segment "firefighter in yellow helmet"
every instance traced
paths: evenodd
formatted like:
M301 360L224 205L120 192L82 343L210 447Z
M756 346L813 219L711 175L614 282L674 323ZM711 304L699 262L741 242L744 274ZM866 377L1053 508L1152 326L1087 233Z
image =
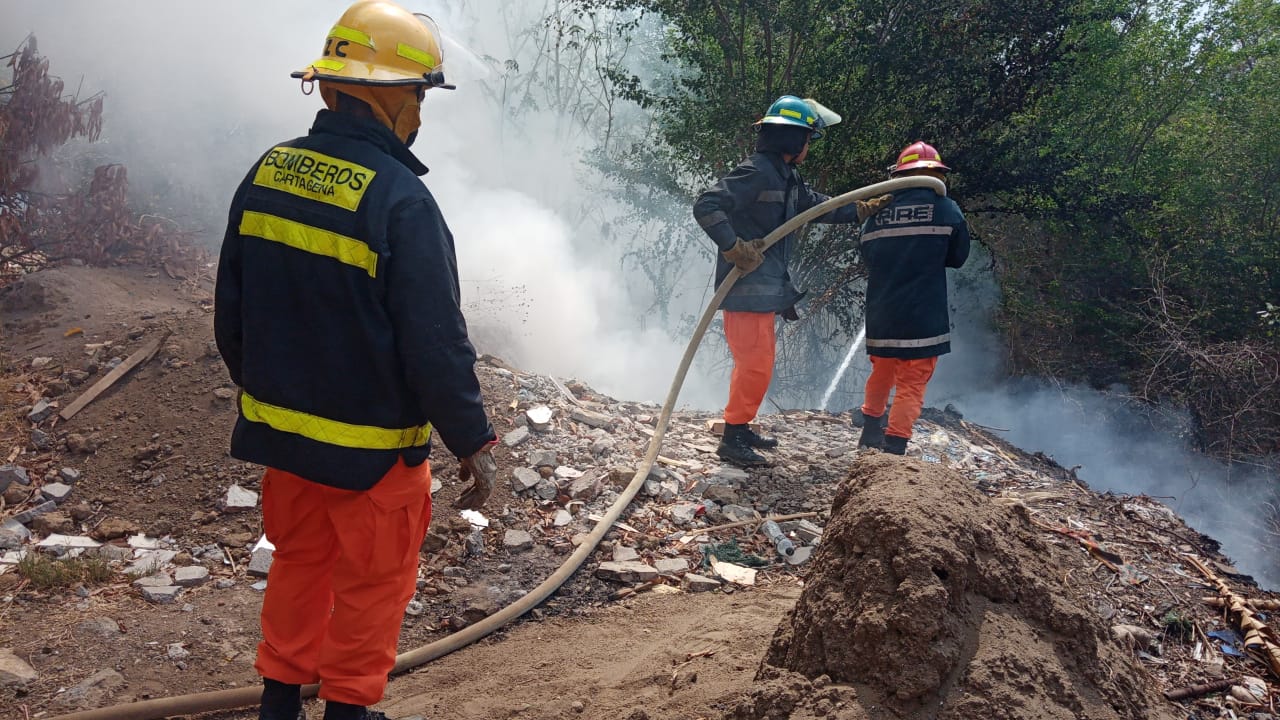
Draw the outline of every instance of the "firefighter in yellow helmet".
M419 549L431 516L429 446L435 434L459 461L461 482L471 481L457 505L477 509L488 499L498 470L490 451L498 441L485 413L461 305L452 236L430 192L419 178L428 170L407 148L418 132L420 105L430 88L452 88L444 80L440 37L432 21L384 0L366 0L352 5L327 34L321 56L294 76L317 84L328 109L320 111L308 135L271 147L250 170L234 196L220 257L215 298L215 336L231 378L242 390L231 446L232 456L267 467L262 482L264 528L275 549L261 615L262 635L255 666L264 679L261 720L296 720L301 714L300 685L319 682L327 720L372 720L386 716L367 708L382 699L405 609L415 591Z

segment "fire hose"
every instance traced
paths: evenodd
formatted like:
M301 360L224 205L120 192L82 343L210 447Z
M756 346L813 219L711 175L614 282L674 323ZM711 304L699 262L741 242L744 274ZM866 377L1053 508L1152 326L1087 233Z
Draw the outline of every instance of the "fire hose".
M716 311L741 274L735 267L719 287L705 309L687 346L668 393L644 458L631 481L586 538L556 571L535 588L510 605L476 623L436 641L398 655L391 674L399 674L427 663L466 646L492 633L539 605L561 586L584 563L641 489L658 455L677 399L697 349ZM186 715L254 706L260 702L261 687L254 686L147 700L56 716L49 720L155 720L175 715ZM946 186L942 181L926 176L893 179L863 187L832 198L799 214L764 237L764 249L812 220L855 201L914 187L929 188L941 195L946 195ZM319 689L318 683L302 687L303 698L315 697Z

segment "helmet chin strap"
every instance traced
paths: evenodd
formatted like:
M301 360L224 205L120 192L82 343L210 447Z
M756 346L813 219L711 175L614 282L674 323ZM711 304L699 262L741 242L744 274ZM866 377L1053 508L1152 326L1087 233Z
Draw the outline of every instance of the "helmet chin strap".
M337 108L337 94L342 93L361 100L369 106L375 118L382 124L392 130L395 135L407 145L411 142L410 137L415 136L421 122L419 101L417 95L417 88L413 86L396 86L382 87L349 83L332 83L320 81L320 94L331 111Z

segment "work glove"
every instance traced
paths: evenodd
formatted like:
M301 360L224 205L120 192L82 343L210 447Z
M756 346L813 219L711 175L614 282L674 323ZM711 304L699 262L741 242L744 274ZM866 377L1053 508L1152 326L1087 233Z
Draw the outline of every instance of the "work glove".
M800 318L795 305L792 305L778 314L787 322L798 321Z
M859 200L854 201L858 219L861 222L874 215L893 201L893 194L885 194L865 201Z
M763 262L762 248L764 244L762 240L745 241L738 238L732 248L721 253L725 260L735 265L743 275L749 274L758 268Z
M458 478L461 483L469 480L473 483L464 490L454 504L457 508L476 510L482 507L491 495L496 481L498 470L496 461L493 457L491 450L497 444L496 440L488 443L477 452L466 458L460 459Z

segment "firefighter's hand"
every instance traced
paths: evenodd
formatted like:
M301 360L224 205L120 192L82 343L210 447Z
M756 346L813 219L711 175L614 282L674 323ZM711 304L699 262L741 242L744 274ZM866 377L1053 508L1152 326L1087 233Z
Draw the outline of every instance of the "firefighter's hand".
M473 483L464 490L454 504L457 508L476 510L482 507L491 495L497 478L498 468L490 450L497 442L493 441L471 456L460 460L458 478L461 483L469 480Z
M798 321L800 318L795 305L793 305L788 308L780 312L779 314L784 320L789 322Z
M744 241L739 238L731 249L722 253L723 257L738 268L743 275L749 274L758 268L763 262L763 255L760 249L764 243L760 240Z
M856 208L858 220L861 222L874 215L893 201L893 194L886 194L881 196L864 201L859 200L854 202Z

